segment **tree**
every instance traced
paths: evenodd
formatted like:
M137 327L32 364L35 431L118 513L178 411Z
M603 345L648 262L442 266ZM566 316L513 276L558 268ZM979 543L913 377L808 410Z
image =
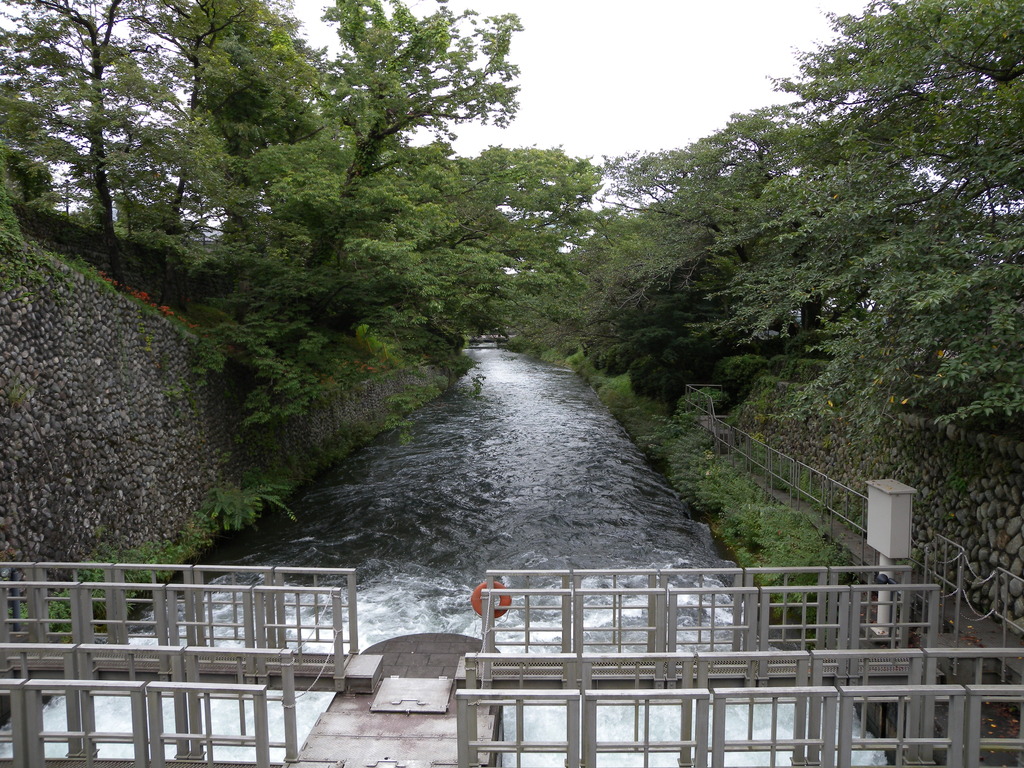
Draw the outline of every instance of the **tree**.
M451 126L476 120L504 125L515 115L517 86L511 85L519 70L508 59L512 35L521 29L517 16L509 14L488 19L482 25L471 11L456 16L445 5L426 18L417 18L401 0L337 0L324 19L337 23L342 51L333 63L330 87L334 117L351 131L355 154L349 173L352 180L370 175L388 164L388 154L422 128L441 138L451 138ZM468 25L468 35L460 30Z
M902 405L917 406L943 417L990 428L1024 425L1024 359L1022 355L1024 284L1024 166L1019 138L1024 130L1024 114L1019 107L1024 81L1024 54L1017 8L1012 3L950 0L883 0L870 4L862 16L834 19L840 40L804 56L800 78L782 85L802 98L810 126L839 138L845 157L835 168L835 203L823 207L822 223L833 232L849 231L873 218L882 222L864 242L859 255L847 265L846 279L866 287L860 310L835 326L829 349L836 359L819 391L863 400L875 414ZM859 212L852 228L848 214L853 207Z
M146 46L130 19L149 13L145 0L107 0L95 3L72 0L12 0L12 10L4 16L14 25L0 34L0 81L3 87L4 129L15 148L30 158L37 158L64 169L87 195L87 203L96 214L114 277L124 280L115 226L116 210L111 178L126 159L127 137L138 127L147 102L147 85L135 57Z

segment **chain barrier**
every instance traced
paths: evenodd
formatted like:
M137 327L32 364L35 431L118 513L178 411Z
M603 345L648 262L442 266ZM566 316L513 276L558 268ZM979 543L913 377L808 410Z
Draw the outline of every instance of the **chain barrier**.
M300 693L296 693L295 698L297 700L310 693L326 671L329 665L336 663L333 651L326 655L319 672L309 685L309 687ZM334 634L332 640L332 648L336 647L338 638L346 633L344 630L334 629ZM325 604L322 610L316 621L315 626L320 626L328 610L328 606Z

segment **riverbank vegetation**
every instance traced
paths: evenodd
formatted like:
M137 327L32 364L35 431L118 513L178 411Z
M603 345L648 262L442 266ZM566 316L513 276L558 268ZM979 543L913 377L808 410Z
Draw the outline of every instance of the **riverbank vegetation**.
M457 125L477 121L505 124L516 113L516 69L508 53L519 22L512 13L486 19L440 7L427 15L416 15L402 2L339 0L326 13L340 41L336 54L310 49L284 7L270 0L46 2L8 2L0 35L0 102L5 143L6 187L25 221L45 230L42 240L78 243L111 284L184 321L210 345L209 367L240 367L250 381L244 396L249 426L272 428L365 379L424 364L458 368L465 335L503 329L514 307L571 279L568 250L587 233L601 174L592 164L556 150L492 148L475 157L457 157L449 144ZM0 279L21 277L26 260L15 255L0 262Z
M41 2L14 0L1 33L0 82L8 187L19 206L92 226L112 280L123 286L133 269L130 242L162 253L158 286L132 286L196 325L225 357L250 372L249 419L263 425L305 411L326 391L396 362L452 360L468 334L502 329L523 333L570 353L578 348L611 377L628 372L636 392L673 404L688 383L718 381L739 398L762 373L799 381L793 405L875 423L906 409L979 430L1024 433L1024 313L1024 183L1020 182L1024 49L1013 4L918 0L874 0L861 13L832 19L836 39L800 56L800 74L777 85L793 102L734 116L724 128L685 147L608 159L602 169L557 150L492 148L475 157L457 157L449 144L459 125L474 121L506 124L516 113L515 14L483 19L447 7L415 12L402 0L337 0L325 17L339 35L337 53L310 49L290 15L269 0Z
M585 356L578 353L561 362L572 367L591 384L603 402L628 431L631 437L699 518L708 524L723 549L722 555L742 566L793 568L846 564L847 558L841 547L825 539L808 516L773 500L748 475L725 458L714 455L709 436L682 402L673 413L663 402L634 393L627 373L611 377L595 368ZM556 358L549 349L547 358Z

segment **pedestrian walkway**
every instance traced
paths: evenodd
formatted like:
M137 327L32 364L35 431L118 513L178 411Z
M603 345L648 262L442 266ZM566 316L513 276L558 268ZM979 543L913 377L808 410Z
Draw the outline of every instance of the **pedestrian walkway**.
M335 768L340 765L363 766L370 768L423 768L458 765L457 721L454 716L456 681L463 669L465 655L481 650L481 639L460 635L428 633L389 639L368 648L361 656L367 665L379 667L380 683L371 696L348 693L338 694L316 723L300 753L296 768ZM477 728L485 733L494 729L494 714L482 708Z

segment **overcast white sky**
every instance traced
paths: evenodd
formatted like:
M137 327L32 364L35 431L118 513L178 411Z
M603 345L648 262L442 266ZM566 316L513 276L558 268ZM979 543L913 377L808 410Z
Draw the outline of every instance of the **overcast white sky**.
M560 146L570 155L600 159L639 150L652 151L682 147L723 127L730 116L785 100L773 91L770 78L796 74L796 52L812 50L833 36L824 12L860 13L868 0L449 0L449 7L456 13L468 8L485 17L510 12L518 14L525 29L514 37L511 58L521 68L518 116L508 129L472 125L459 128L458 153L471 156L492 145L550 148ZM330 0L294 0L296 14L303 23L307 38L317 47L330 45L334 31L319 19ZM435 6L433 0L405 0L411 8L429 13Z

